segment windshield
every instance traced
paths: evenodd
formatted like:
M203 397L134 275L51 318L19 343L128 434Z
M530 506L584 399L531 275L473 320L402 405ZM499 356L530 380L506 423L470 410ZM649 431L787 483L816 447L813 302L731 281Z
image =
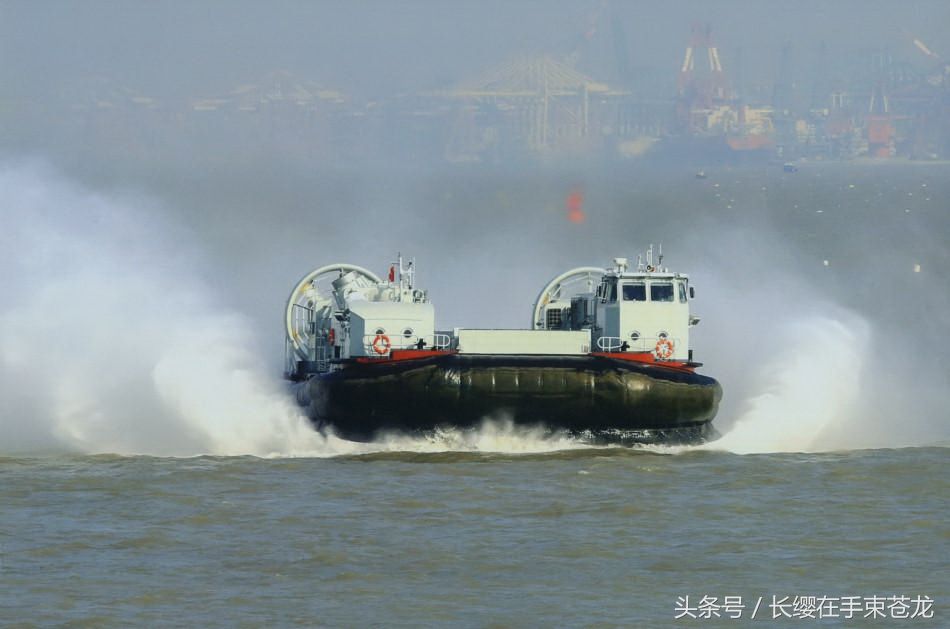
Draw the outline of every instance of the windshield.
M628 283L623 285L623 297L624 301L646 301L646 288L644 283Z
M674 299L673 283L669 282L652 282L650 288L650 295L651 301L658 302L672 302Z

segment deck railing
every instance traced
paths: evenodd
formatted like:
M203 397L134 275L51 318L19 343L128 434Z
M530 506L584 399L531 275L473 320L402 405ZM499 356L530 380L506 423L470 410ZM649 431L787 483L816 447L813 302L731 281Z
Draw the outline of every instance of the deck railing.
M635 339L609 336L602 336L597 339L596 346L599 351L606 352L619 352L623 351L634 352L651 352L659 359L671 359L680 347L679 339L671 337L639 337ZM666 341L670 344L660 345L660 341ZM662 354L668 352L668 357ZM622 347L626 342L626 348ZM660 350L665 350L661 354Z
M363 336L362 342L364 354L368 356L387 357L392 350L410 350L417 349L446 350L451 347L451 337L446 334L435 334L428 336L402 335L369 334ZM422 339L423 344L419 346Z

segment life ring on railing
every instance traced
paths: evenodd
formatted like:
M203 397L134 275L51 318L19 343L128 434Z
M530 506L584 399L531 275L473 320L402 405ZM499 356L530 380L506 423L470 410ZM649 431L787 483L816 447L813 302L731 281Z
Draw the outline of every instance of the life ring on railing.
M656 344L655 349L655 353L658 358L664 359L668 359L672 357L674 353L674 343L671 339L665 338L660 338Z
M372 344L372 347L375 352L380 355L384 355L388 354L391 348L391 342L388 336L381 334L377 334Z
M335 329L331 327L328 332L327 339L329 345L334 345L335 343Z

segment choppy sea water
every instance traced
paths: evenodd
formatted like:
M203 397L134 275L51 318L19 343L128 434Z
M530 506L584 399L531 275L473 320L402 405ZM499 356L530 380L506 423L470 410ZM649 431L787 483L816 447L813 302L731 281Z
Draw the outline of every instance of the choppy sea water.
M932 598L934 619L876 620L875 626L947 626L950 550L948 449L936 447L801 454L738 455L720 451L606 448L581 448L524 454L464 452L387 452L330 458L201 457L184 459L114 456L2 458L0 464L0 616L4 624L102 626L200 625L205 626L674 626L734 626L749 619L758 600L757 619L779 626L808 626L816 621L796 617L773 620L769 603L799 596L860 597L865 607L850 620L825 618L826 626L864 626L870 597ZM743 603L718 617L674 620L684 607L696 607L703 596Z

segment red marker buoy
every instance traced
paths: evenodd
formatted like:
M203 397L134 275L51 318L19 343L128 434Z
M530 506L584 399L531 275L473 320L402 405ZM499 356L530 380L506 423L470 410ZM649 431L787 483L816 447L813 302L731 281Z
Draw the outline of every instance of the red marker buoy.
M567 211L567 217L570 222L577 224L583 223L586 219L586 215L583 210L583 192L579 190L573 190L568 195L565 203Z

